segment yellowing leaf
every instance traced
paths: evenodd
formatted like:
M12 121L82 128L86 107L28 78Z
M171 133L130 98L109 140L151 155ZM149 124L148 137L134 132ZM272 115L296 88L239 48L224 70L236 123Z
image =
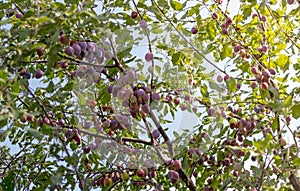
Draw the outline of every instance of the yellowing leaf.
M176 1L171 0L170 2L173 9L178 10L176 11L181 10L183 9L183 5L180 3Z
M288 56L287 56L283 54L279 54L277 59L275 61L276 65L280 67L282 70L284 68L287 63L289 59Z

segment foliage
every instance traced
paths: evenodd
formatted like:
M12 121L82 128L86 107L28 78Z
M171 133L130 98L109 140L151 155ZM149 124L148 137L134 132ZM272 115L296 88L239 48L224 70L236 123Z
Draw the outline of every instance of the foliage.
M271 1L218 1L205 0L201 1L127 0L78 1L74 0L56 1L49 0L39 1L0 1L0 115L0 143L0 190L88 190L100 188L104 190L258 190L299 190L298 172L300 161L298 144L300 135L296 121L300 118L299 85L300 66L298 62L299 46L299 3L293 0ZM178 117L186 121L185 116L192 116L198 120L196 126L173 128Z

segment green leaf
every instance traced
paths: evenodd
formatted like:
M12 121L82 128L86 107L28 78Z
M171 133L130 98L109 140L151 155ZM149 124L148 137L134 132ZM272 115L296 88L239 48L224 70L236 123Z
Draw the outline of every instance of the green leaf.
M14 191L15 179L14 181L15 176L13 171L10 171L8 175L4 178L0 185L1 185L2 189L4 189L6 191Z
M300 158L299 157L295 157L292 161L293 165L295 166L299 166L300 168Z
M292 105L292 100L293 96L291 95L289 95L283 103L283 107L288 107Z
M291 108L292 112L292 116L296 119L298 119L300 116L300 104L296 104L298 105L295 105Z
M183 5L180 3L176 1L172 0L170 0L171 6L172 8L178 11L183 9Z

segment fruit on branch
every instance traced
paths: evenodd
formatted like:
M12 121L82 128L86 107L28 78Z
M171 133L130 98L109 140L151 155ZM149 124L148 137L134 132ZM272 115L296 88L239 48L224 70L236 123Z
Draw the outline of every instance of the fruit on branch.
M20 119L22 123L26 123L27 121L27 116L25 115L23 115L21 119Z
M268 77L269 79L271 75L269 71L270 70L265 69L262 71L262 74L264 77L268 79Z
M86 51L87 49L87 43L82 41L78 42L79 47L80 45L81 51Z
M224 77L224 81L226 81L230 79L231 78L227 73Z
M37 56L38 54L39 58L43 56L44 52L44 51L42 46L38 46L36 50L37 52Z
M223 83L223 77L220 75L218 75L217 78L217 82L221 83L222 81Z
M173 99L175 105L178 105L180 102L180 100L177 96L175 99L174 97L174 101Z
M177 182L179 178L179 173L174 170L169 170L168 175L169 179L170 177L170 182L173 184L177 183Z
M109 177L105 177L104 180L104 186L110 186L113 182L111 178Z
M159 101L160 99L160 97L158 93L153 93L152 96L152 100L154 100Z
M252 89L255 89L257 85L257 83L256 82L252 82L250 86Z
M147 29L147 25L148 26L146 21L144 20L140 20L140 24L139 22L141 28L143 29Z
M194 34L198 33L198 29L196 27L192 27L191 29L191 33Z
M222 4L223 0L217 0L218 5L219 4Z
M174 166L176 170L183 168L182 167L181 161L177 160L174 160Z
M146 52L145 59L148 63L149 62L152 61L154 57L152 52L148 52L147 54Z
M73 138L77 145L80 145L82 143L81 136L80 137L79 133L77 129L73 129L73 134L74 134Z
M26 77L24 78L30 79L31 77L31 73L28 71L26 71L24 75Z
M85 154L88 154L90 151L91 150L89 146L85 145L87 146L84 146L83 150Z
M35 77L35 78L39 79L40 78L43 76L44 72L42 70L38 70L37 72L36 70Z
M267 90L268 90L268 83L266 82L262 82L261 85L262 89Z
M65 35L67 34L63 34L60 36L60 40L61 44L68 44L69 40L67 36Z
M207 112L209 116L213 116L215 112L214 108L210 107Z
M143 106L142 104L142 111L147 114L149 114L151 109L150 110L150 106L148 104L144 104Z
M136 171L136 175L142 178L144 178L146 175L145 171L143 170L145 169L137 169Z
M132 11L131 16L132 19L136 19L138 17L138 13L136 11Z
M155 178L157 174L157 171L151 171L149 174L150 179L151 178Z
M241 88L241 84L240 83L236 83L236 88L239 90Z
M182 103L180 107L182 111L183 111L187 110L187 106L186 103Z
M73 56L74 54L74 49L70 46L69 46L65 48L65 53L69 56Z
M75 56L76 55L80 55L81 53L81 47L76 43L77 44L73 44L72 47L74 51Z
M23 18L23 14L19 13L17 13L16 16L16 18L20 18L19 19Z
M252 67L252 69L251 70L254 75L255 75L259 74L258 69L257 67Z
M293 4L295 0L287 0L287 3L291 5L292 4Z
M218 16L217 13L213 13L212 16L212 18L216 20L217 18L218 20Z
M62 69L66 69L68 67L68 63L67 62L63 60L64 61L61 61L59 62L60 66Z
M33 115L28 115L27 117L27 121L32 122L34 122L35 119Z
M121 175L122 180L126 181L129 180L130 176L129 175L125 170Z
M270 68L269 71L271 75L275 75L276 73L275 69L274 68Z
M227 35L228 33L228 29L226 28L222 28L222 34Z
M266 16L262 16L261 19L262 22L266 22L267 20Z
M152 133L152 137L155 139L159 138L161 134L160 133L158 129L155 129Z
M239 52L241 50L241 46L239 45L235 45L234 48L234 52Z

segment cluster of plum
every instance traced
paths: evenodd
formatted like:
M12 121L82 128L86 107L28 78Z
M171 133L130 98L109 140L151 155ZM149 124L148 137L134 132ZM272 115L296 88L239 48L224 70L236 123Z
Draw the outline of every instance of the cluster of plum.
M273 68L267 69L263 69L262 71L258 70L260 69L254 66L251 70L252 72L255 76L257 83L259 83L260 84L262 89L267 90L269 89L270 79L270 78L276 74L275 68L274 70Z
M153 93L151 88L150 87L146 87L144 83L139 83L131 89L132 85L137 79L135 72L133 70L129 70L124 73L125 74L118 79L115 86L109 86L107 90L112 96L117 97L122 100L122 106L130 109L129 110L129 111L134 118L138 118L138 116L142 116L145 117L150 111L149 100L150 102L150 95L152 100L159 100L160 98L159 94L157 93Z
M142 186L146 185L147 178L148 179L156 178L155 177L157 173L157 170L153 169L143 168L137 168L139 169L127 170L118 170L108 173L104 173L93 182L93 187L101 186L102 187L108 187L115 183L119 181L126 181L130 180L130 177L136 176L140 178L133 178L131 181L133 186Z

